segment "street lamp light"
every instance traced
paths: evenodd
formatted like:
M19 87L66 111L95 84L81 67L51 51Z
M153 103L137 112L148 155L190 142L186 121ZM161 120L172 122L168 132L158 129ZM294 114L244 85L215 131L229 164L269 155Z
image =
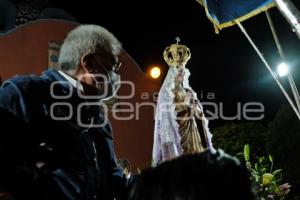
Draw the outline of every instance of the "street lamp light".
M286 63L283 62L281 63L277 66L277 72L280 77L286 76L289 72L289 68Z
M289 71L289 68L287 64L283 62L281 63L277 66L277 72L280 77L287 76L295 99L295 101L299 111L300 111L300 98L298 90L294 81L292 75Z
M159 67L155 66L156 67L152 67L151 71L150 69L150 74L153 79L156 79L160 77L161 73L161 69Z

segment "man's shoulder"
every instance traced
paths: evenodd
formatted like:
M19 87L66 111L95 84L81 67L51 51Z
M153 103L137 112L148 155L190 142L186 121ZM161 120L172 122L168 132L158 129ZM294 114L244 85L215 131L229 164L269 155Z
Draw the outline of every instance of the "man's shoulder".
M17 91L22 93L25 92L25 93L30 92L36 92L44 89L49 86L49 81L47 81L44 77L32 74L30 75L17 75L7 80L3 83L1 87L4 89L6 88L10 89L12 88Z
M40 97L44 97L46 93L45 92L47 87L43 78L36 75L17 75L5 81L2 85L0 89L0 109L4 109L17 116L25 118L27 117L28 109L28 103L34 104L42 98Z
M19 87L25 87L33 84L40 83L45 83L46 81L46 79L41 76L36 75L32 74L28 75L16 75L13 77L9 79L3 83L3 87L4 87L9 84L13 84Z

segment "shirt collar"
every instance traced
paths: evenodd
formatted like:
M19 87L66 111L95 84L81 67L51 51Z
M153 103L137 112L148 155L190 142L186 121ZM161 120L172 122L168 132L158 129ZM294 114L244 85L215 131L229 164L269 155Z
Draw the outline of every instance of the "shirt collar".
M64 72L60 70L57 71L60 73L70 84L71 82L71 85L75 88L80 89L78 90L83 91L83 87L81 83L77 80Z

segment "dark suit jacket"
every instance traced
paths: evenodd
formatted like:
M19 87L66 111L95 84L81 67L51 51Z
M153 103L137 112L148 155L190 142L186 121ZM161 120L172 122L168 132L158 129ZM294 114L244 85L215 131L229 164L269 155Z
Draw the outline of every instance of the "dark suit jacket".
M40 76L17 76L3 83L0 93L0 118L2 126L0 130L0 186L13 193L16 199L102 199L125 198L127 191L127 181L121 170L117 167L113 144L112 130L109 122L101 127L85 126L93 122L98 125L106 120L101 108L95 104L99 101L93 100L87 100L78 96L76 88L72 87L56 70L47 70Z

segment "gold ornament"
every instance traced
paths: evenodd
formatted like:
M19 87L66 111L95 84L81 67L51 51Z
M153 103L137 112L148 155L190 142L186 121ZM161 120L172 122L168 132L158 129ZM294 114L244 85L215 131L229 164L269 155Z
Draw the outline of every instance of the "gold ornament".
M178 68L181 67L185 67L186 64L191 57L191 53L188 47L184 45L181 45L179 44L180 40L178 36L176 39L176 44L172 44L165 49L163 54L164 58L164 59L169 66L170 67L174 67Z

